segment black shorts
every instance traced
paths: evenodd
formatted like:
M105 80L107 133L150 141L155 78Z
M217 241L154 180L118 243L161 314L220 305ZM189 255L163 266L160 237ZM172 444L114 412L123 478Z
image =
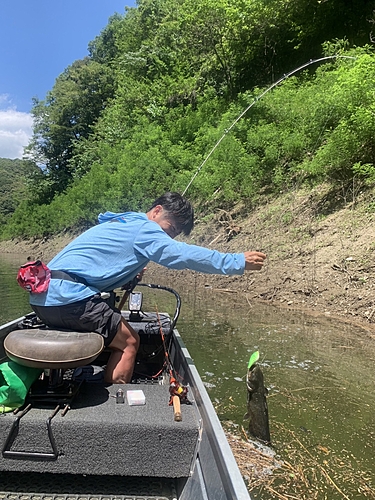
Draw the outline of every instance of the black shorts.
M122 317L120 311L110 307L106 301L98 294L87 299L69 304L58 306L42 306L30 305L42 322L46 324L48 327L66 329L76 331L88 331L95 332L103 336L105 346L109 345L115 337Z

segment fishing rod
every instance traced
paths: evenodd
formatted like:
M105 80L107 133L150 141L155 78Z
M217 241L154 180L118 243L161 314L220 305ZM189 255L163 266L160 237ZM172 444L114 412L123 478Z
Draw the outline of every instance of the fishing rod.
M223 134L211 150L202 163L198 168L182 194L185 195L187 191L203 167L224 138L232 129L245 114L266 94L275 87L288 78L299 71L311 65L322 61L327 60L338 58L353 59L357 58L353 56L335 55L331 56L327 56L311 60L294 69L288 73L283 75L280 79L275 82L256 98L253 101L234 121L229 128L225 130Z

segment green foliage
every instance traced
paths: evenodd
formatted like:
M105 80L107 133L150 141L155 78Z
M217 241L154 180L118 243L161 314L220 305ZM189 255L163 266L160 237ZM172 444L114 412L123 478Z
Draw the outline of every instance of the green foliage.
M60 75L45 101L35 101L33 111L35 122L33 138L28 149L29 156L44 168L33 170L27 192L30 196L21 202L2 229L2 236L48 234L73 226L85 226L95 223L98 212L105 210L146 210L153 199L167 189L183 191L199 167L199 173L187 193L197 205L225 207L239 201L253 205L260 193L275 193L303 182L351 183L355 179L364 186L374 182L374 116L375 69L373 49L364 45L371 27L372 8L366 0L358 0L355 12L350 1L312 2L308 0L242 0L236 3L225 0L139 0L137 8L127 9L124 16L114 15L106 27L89 45L89 58L75 62ZM309 67L306 71L289 78L255 102L279 76L322 54L347 56ZM232 127L235 121L252 102L252 108ZM207 155L218 145L207 161Z
M39 171L38 167L30 161L15 159L8 159L0 158L0 225L4 224L8 221L23 199L25 199L28 195L27 188L28 184L28 180L34 173Z
M359 56L354 64L349 65L342 64L331 74L331 89L328 96L330 107L332 111L329 125L322 134L324 140L317 150L316 154L302 164L301 170L315 178L323 178L333 182L338 180L346 182L350 181L356 172L353 166L359 164L374 165L375 151L373 141L375 130L374 83L375 73L374 58L373 54L364 54ZM322 77L327 78L326 74L317 76L317 83L321 81Z
M63 192L69 185L73 177L72 166L70 162L76 144L90 136L93 126L99 117L106 103L112 97L114 90L114 83L109 67L87 58L76 61L58 77L53 89L48 94L46 101L34 100L34 106L32 112L34 119L34 132L32 140L28 148L28 154L37 163L44 166L42 177L38 176L34 184L34 195L38 197L39 203L49 203L57 193Z

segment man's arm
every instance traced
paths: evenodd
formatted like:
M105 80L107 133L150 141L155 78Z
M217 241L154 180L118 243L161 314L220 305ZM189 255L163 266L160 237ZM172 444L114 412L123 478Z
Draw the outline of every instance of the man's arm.
M143 256L152 261L173 269L189 269L201 272L213 274L236 274L241 275L246 270L260 270L266 257L262 252L223 253L203 247L195 245L191 245L173 240L159 227L156 228L154 223L147 224L143 224L134 241L134 249Z

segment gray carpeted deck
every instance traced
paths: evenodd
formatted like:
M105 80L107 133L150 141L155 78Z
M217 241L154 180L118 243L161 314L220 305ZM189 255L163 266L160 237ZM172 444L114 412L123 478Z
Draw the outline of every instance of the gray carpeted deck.
M52 429L58 451L57 461L14 459L0 457L0 471L14 471L101 475L164 477L188 477L198 438L199 426L194 406L182 405L183 420L179 422L174 421L172 407L168 405L169 399L169 387L155 384L115 385L107 387L96 384L88 384L81 389L81 393L74 402L73 406L64 417L59 413L52 419ZM14 451L51 453L51 447L47 433L46 421L52 412L51 408L45 409L34 408L20 420L19 433L11 448ZM115 393L120 386L126 394L126 390L143 389L146 399L146 404L142 406L129 406L125 399L125 404L116 404ZM5 414L0 417L0 438L3 445L15 418L14 414Z

